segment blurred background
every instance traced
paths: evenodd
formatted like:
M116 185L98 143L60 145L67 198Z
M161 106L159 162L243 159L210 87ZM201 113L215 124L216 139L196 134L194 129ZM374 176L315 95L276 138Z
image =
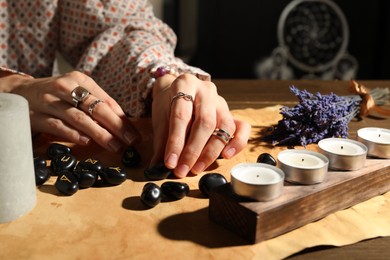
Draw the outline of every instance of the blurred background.
M315 1L291 0L266 1L262 0L243 0L239 1L227 0L152 0L157 15L172 27L178 36L178 43L176 54L190 64L201 68L212 74L213 78L264 78L279 79L302 78L343 79L389 79L390 71L390 0L361 0L357 1L343 0L319 0Z

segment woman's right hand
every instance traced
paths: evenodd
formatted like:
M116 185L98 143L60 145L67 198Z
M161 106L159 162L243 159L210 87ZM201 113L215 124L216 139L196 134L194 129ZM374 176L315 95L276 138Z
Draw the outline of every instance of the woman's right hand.
M96 83L92 78L80 72L75 71L57 77L41 78L34 79L19 75L13 74L0 78L0 90L3 92L9 92L20 95L26 98L29 102L31 126L33 132L41 132L60 137L76 144L85 145L89 143L91 139L106 149L112 152L117 152L126 145L131 145L139 141L141 137L138 131L132 124L116 101L112 98L100 87ZM71 94L71 92L80 85L90 93L76 108ZM89 110L94 102L95 104L91 114ZM95 102L99 100L104 102Z

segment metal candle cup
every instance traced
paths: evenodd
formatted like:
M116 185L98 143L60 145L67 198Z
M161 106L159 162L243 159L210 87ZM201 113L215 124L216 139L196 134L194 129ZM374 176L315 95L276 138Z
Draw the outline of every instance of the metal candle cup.
M353 140L341 138L327 138L317 142L321 152L329 159L329 168L336 170L356 170L361 169L364 165L366 161L367 153L367 147L363 144L359 142Z
M260 163L241 163L234 166L231 170L231 183L234 193L240 196L256 200L257 201L269 201L279 197L282 193L284 182L284 175L283 171L276 167L268 164Z
M289 182L302 184L309 185L313 184L320 183L325 179L326 174L328 170L329 161L327 157L319 153L307 150L299 150L294 149L282 151L278 155L278 164L285 174L285 179Z
M390 129L371 127L365 127L367 128L362 128L357 131L357 139L368 147L368 155L375 157L382 158L390 158Z

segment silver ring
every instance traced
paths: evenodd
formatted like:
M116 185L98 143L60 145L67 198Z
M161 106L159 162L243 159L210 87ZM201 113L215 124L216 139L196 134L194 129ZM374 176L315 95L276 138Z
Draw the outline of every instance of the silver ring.
M74 105L77 109L79 103L84 101L90 93L88 90L80 86L77 86L76 88L72 90L71 94L74 104Z
M102 103L103 101L99 99L97 99L92 103L91 103L88 109L89 114L92 116L94 108L98 105L96 104Z
M217 137L226 144L233 138L228 132L222 129L218 128L216 128L213 133L212 135L216 136Z
M182 98L187 101L191 101L193 103L194 101L192 96L188 94L186 94L182 92L178 92L172 99L171 102L171 106L172 104L176 99L181 98Z

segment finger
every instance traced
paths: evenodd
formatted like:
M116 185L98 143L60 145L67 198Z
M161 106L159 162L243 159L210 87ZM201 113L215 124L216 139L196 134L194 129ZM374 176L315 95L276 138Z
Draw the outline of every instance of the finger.
M210 137L210 136L215 128L217 122L216 117L216 105L217 95L215 85L202 82L201 90L196 95L196 99L194 103L195 111L194 116L194 120L191 126L187 141L180 156L177 166L174 170L175 175L180 178L185 177L198 159L202 152Z
M163 161L165 150L166 145L165 140L167 140L168 134L168 127L158 125L157 127L153 126L154 133L153 134L153 155L150 162L150 165L154 165L158 163Z
M71 72L57 79L54 84L54 88L46 89L61 99L67 101L70 105L75 105L72 95L72 91L80 87L90 94L84 96L86 97L79 102L78 103L78 107L87 113L90 109L90 105L97 100L103 100L104 105L99 103L99 107L96 103L93 110L94 119L116 136L120 138L124 142L129 145L135 144L140 141L141 136L137 129L133 126L120 107L112 98L89 77L79 72Z
M208 167L218 158L222 151L230 140L236 130L236 126L226 103L223 99L218 108L217 112L218 116L217 127L212 133L209 139L207 144L204 148L199 158L194 165L191 170L192 173L197 174L201 173Z
M83 133L73 128L66 124L61 119L51 117L47 115L41 114L31 114L31 126L33 131L40 132L44 132L52 135L57 136L67 141L80 145L86 145L90 142L90 138Z
M121 117L114 113L110 104L111 99L104 101L98 98L93 95L90 95L87 100L80 105L80 109L86 112L103 127L116 136L118 136L125 144L132 145L140 141L141 136L137 129L132 125L127 117Z
M97 143L108 150L113 152L117 152L122 148L124 144L119 140L111 133L97 123L83 111L71 106L67 103L66 103L59 100L50 102L50 109L51 115L65 122L68 126L77 130L83 133L91 138Z
M234 137L224 148L222 152L222 156L227 159L231 158L240 152L246 147L251 131L251 125L244 121L238 120L239 119L234 119L234 120L236 127L236 131L234 135Z
M189 87L187 79L181 76L172 83L170 91L171 108L170 112L169 121L169 132L166 145L166 149L164 159L165 164L168 168L173 169L177 167L177 163L185 145L186 139L187 134L192 122L193 104L191 100L175 96L180 92L190 96L194 97L194 91Z

